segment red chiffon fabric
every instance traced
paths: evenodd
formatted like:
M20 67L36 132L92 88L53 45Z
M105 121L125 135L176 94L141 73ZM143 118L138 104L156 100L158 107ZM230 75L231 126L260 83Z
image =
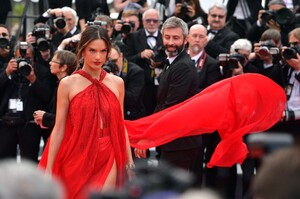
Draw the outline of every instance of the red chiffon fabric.
M118 100L113 92L101 82L107 73L104 70L101 74L100 81L93 79L87 74L81 70L76 72L90 80L93 83L75 96L71 101L67 120L65 136L56 158L53 169L53 174L63 181L67 191L67 198L85 198L85 189L92 188L99 191L104 184L115 160L117 165L118 177L118 185L121 185L124 180L124 169L126 161L125 138L125 134L121 108ZM38 166L46 169L49 147L49 141ZM99 125L103 122L103 128Z
M131 145L132 147L144 149L161 145L180 137L196 135L213 132L217 129L222 141L218 145L208 165L210 167L214 166L229 167L236 163L242 163L248 152L247 148L242 139L245 134L258 132L266 130L279 121L285 108L286 97L283 89L267 77L257 74L245 74L221 81L209 87L193 97L179 104L147 117L132 121L125 121L125 125L128 131Z

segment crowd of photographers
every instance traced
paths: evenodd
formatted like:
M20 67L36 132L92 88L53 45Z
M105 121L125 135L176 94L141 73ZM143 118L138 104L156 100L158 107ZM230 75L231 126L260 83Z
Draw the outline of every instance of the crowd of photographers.
M232 16L227 16L227 9L225 5L215 4L209 9L207 14L203 11L198 0L157 1L164 9L164 13L149 7L145 1L133 1L126 4L120 13L118 19L112 19L97 9L83 27L79 26L77 13L74 9L67 7L49 9L40 15L34 22L34 29L28 33L25 41L19 41L10 35L9 28L4 25L0 25L0 159L9 158L15 158L19 147L22 158L38 161L41 137L46 142L51 132L50 128L42 128L35 122L34 115L35 111L42 110L49 111L49 105L57 83L56 75L51 74L49 65L55 51L64 49L76 53L76 46L80 39L80 33L86 26L95 25L106 29L112 43L114 43L112 52L103 68L107 71L124 78L125 84L124 118L130 120L137 119L152 114L156 105L156 94L159 83L159 75L166 64L166 55L164 51L163 40L160 28L163 20L170 16L176 16L183 19L190 26L190 33L187 38L188 43L186 49L195 63L199 77L199 91L216 82L226 78L245 73L259 73L272 79L286 90L287 104L281 120L270 131L289 132L297 139L296 135L300 122L300 17L296 9L292 9L281 0L273 0L268 3L268 9L257 8L258 15L253 23L244 30L245 34L241 36L231 28L230 23ZM219 138L211 136L204 139L204 147L206 151L204 162L208 162L210 157L209 152L213 151ZM224 197L234 198L236 182L225 179ZM250 179L254 173L254 166L244 172L250 175L245 177L243 195L248 190ZM216 173L208 171L205 184L216 187ZM225 191L226 186L232 186ZM246 4L246 9L251 9Z

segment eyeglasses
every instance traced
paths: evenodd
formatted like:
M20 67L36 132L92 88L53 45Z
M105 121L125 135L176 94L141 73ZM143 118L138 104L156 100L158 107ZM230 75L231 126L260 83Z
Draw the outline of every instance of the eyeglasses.
M226 16L223 15L211 14L210 14L211 17L215 18L219 17L217 18L222 19Z
M154 23L158 23L160 21L157 19L145 19L146 22L149 23L153 22Z
M62 64L60 62L53 60L49 61L57 64Z

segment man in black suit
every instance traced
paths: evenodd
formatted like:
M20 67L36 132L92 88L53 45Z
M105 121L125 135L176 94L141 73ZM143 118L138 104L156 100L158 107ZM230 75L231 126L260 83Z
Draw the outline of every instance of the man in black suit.
M164 46L168 57L169 64L166 65L160 75L160 79L157 96L157 105L155 109L155 112L161 111L167 108L177 104L193 96L198 90L196 67L184 48L185 44L187 43L186 38L188 34L188 26L182 19L175 17L169 17L164 23L162 27L162 33ZM180 138L172 141L160 146L161 154L159 161L164 161L169 163L174 166L190 171L194 171L192 169L201 167L203 165L194 165L198 162L196 161L202 145L202 140L201 136L190 136L188 137ZM135 149L135 155L138 157L145 157L145 150Z
M0 159L7 158L15 158L17 154L17 144L19 144L22 158L29 159L33 161L37 161L41 136L43 136L45 143L50 133L48 129L41 129L33 120L33 115L34 111L39 109L43 110L47 110L47 107L52 97L55 80L54 76L50 74L50 70L49 65L41 65L37 62L33 62L34 52L33 48L29 43L24 42L17 45L14 57L5 65L1 66L0 75L0 89L2 94L0 100ZM21 60L16 58L24 58Z
M221 4L215 4L209 9L208 14L208 35L209 41L205 48L206 52L215 59L221 53L229 53L230 51L230 47L235 40L239 39L239 36L235 33L225 26L226 22L226 20L227 10L225 6Z
M137 31L129 34L127 38L126 42L128 49L128 60L133 62L144 69L145 75L145 85L144 104L148 115L152 114L156 105L156 94L158 85L157 80L160 70L160 69L156 67L160 64L161 60L155 60L155 58L159 58L160 54L157 54L162 47L162 37L160 31L159 32L160 19L158 11L154 9L150 9L145 11L143 15L143 24L144 28Z
M144 76L144 72L142 68L132 62L130 62L125 58L117 45L113 44L111 50L109 57L109 62L113 62L117 67L116 75L120 76L124 81L125 87L124 110L124 118L127 120L134 120L142 117L146 115L145 108L143 102L143 97L145 86Z
M202 25L198 24L195 24L190 28L188 38L187 36L188 46L189 44L187 51L191 58L194 62L197 69L198 79L198 85L199 91L200 91L218 81L222 79L219 62L206 53L204 49L208 41L206 28Z
M55 27L57 31L56 32L53 36L51 44L53 45L53 50L55 51L62 41L66 38L68 38L80 33L80 31L77 27L77 21L78 23L77 15L76 11L73 9L69 7L64 7L62 8L48 9L48 10L36 19L35 19L34 23L35 25L41 23L46 23L50 18L54 17L56 18L52 21L54 22L54 27ZM63 19L58 20L56 20L60 18L63 17Z
M199 92L216 82L221 80L222 76L220 70L220 63L215 59L210 56L206 53L204 48L208 41L206 28L202 25L196 24L190 28L189 33L187 39L188 43L188 47L187 51L191 58L194 62L195 68L197 69L198 79L197 78L198 84L198 88ZM201 149L199 152L199 156L197 157L198 165L203 165L204 159L204 149L207 144L212 136L207 134L208 135L202 135L203 140L203 144ZM198 186L201 186L202 180L203 170L201 166L195 169L196 177Z

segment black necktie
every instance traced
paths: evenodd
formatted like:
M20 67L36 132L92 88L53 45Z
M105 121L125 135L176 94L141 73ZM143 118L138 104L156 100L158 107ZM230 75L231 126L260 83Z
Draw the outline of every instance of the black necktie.
M167 70L170 64L169 61L169 59L165 59L165 61L163 62L165 62L164 66L164 70Z

